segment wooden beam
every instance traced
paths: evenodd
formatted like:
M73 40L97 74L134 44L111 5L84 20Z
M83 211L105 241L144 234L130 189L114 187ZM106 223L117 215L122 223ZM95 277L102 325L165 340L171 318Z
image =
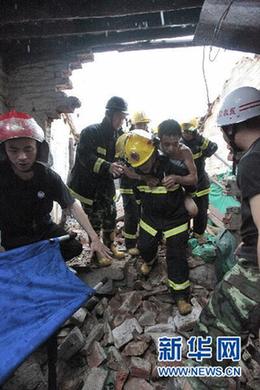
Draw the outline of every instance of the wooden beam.
M176 41L169 41L149 42L145 42L126 44L116 44L107 46L102 48L98 47L93 50L94 53L97 53L109 51L116 51L120 52L133 51L146 50L161 49L165 49L182 48L195 46L192 39L182 39L184 40Z
M20 23L33 21L74 19L113 16L120 16L173 10L198 7L202 7L204 0L130 0L68 0L25 0L21 1L17 0L2 0L1 4L0 25L5 25L11 23Z
M140 14L133 16L125 16L121 17L82 19L68 21L68 20L52 22L47 22L8 24L0 27L0 40L9 40L16 39L20 40L24 39L57 37L61 36L80 35L91 33L107 33L113 31L143 30L156 27L167 27L185 25L185 26L197 24L200 16L200 8L193 8L195 9L180 10L165 12L163 18L164 25L162 25L162 21L160 13Z
M38 55L44 51L49 52L56 51L54 52L74 51L95 50L100 46L101 50L107 46L117 44L164 39L166 38L170 39L194 35L195 29L195 24L194 26L180 27L179 26L170 28L171 27L149 29L145 30L117 33L118 32L112 32L108 34L93 35L91 34L80 37L76 36L64 38L52 39L33 39L26 41L15 41L11 44L2 44L2 47L6 47L10 55L12 51L17 58L20 55L31 56ZM7 54L6 49L2 51L0 46L0 51Z
M189 38L178 41L164 41L148 42L150 41L135 43L126 43L110 44L103 46L96 47L91 50L91 53L101 53L111 51L123 52L130 51L148 50L159 49L169 49L191 47L196 46L193 42L192 38ZM56 51L53 47L51 51L43 51L39 53L32 56L30 53L26 53L26 55L20 55L16 56L14 52L12 51L5 56L4 61L5 69L8 73L8 71L22 65L30 63L34 63L45 60L49 60L52 58L58 58L56 57L67 59L67 61L70 56L75 57L77 54L80 57L87 54L87 48L84 49L84 53L77 50L76 52L69 51L65 51L61 52L60 50Z
M147 34L139 34L139 40L137 36L130 38L128 33L123 36L96 37L89 40L84 40L77 37L71 37L68 39L58 39L52 40L48 39L42 40L20 41L16 41L9 44L5 41L0 41L0 49L6 69L12 69L18 66L18 64L24 64L30 62L35 62L35 58L42 58L46 59L50 57L52 58L66 56L76 53L80 55L89 52L103 52L115 50L120 51L137 50L158 48L179 47L183 47L192 45L192 37L196 27L189 27L185 28L178 28L178 34L175 29L166 29L160 30L155 33L155 31L144 32ZM169 38L175 38L185 37L181 40L169 41L165 42L164 39Z

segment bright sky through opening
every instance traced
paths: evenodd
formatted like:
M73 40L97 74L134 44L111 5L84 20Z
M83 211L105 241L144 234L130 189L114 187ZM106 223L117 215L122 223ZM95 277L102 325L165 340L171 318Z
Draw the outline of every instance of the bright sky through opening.
M198 46L191 48L165 49L117 53L119 52L110 52L94 55L95 61L84 64L82 69L73 71L72 77L73 89L69 94L79 97L82 107L74 112L73 117L78 132L90 124L100 122L104 115L106 102L110 97L115 95L123 97L128 103L130 114L137 110L144 110L152 121L152 127L156 127L162 120L172 118L181 122L195 116L203 116L207 110L207 101L205 85L203 78L202 66L203 48ZM205 69L211 102L221 93L224 83L230 76L232 69L240 58L249 54L246 53L213 48L211 53L207 46L205 53ZM215 60L211 61L216 56Z

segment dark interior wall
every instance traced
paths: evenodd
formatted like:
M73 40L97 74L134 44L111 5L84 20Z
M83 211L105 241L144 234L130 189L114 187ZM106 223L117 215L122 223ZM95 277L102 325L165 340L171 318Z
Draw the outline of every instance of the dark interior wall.
M8 95L7 86L8 82L6 73L5 73L3 69L2 60L0 56L0 113L3 113L7 111L7 105L6 107L7 99L7 93Z

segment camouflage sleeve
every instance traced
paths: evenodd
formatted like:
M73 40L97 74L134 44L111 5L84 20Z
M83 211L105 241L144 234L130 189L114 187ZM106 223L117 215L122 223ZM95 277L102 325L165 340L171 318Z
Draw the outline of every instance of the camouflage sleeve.
M202 311L197 324L193 332L193 335L205 337L212 336L212 359L205 359L200 363L190 359L186 360L186 365L193 366L197 365L202 366L221 366L224 371L226 366L234 366L239 364L229 359L225 359L221 362L217 360L216 349L216 339L220 336L240 336L242 343L246 341L249 333L253 333L257 334L260 323L260 274L257 267L245 259L240 258L235 266L225 275L223 279L216 287L207 305ZM204 377L198 378L192 377L187 379L193 390L220 389L228 389L228 378L222 377Z

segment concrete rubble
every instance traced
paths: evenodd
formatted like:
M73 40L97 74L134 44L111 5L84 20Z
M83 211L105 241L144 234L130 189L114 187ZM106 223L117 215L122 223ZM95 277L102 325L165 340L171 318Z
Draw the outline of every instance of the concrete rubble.
M165 282L167 278L166 274L165 253L163 245L160 249L158 262L147 279L139 275L141 259L128 257L122 261L114 261L112 266L105 268L98 268L91 264L87 244L82 256L71 261L71 266L76 270L79 277L93 287L106 276L108 281L103 288L70 318L58 332L58 358L57 369L59 390L153 390L182 389L183 381L170 378L158 378L157 367L163 363L158 361L158 337L182 336L183 344L182 355L185 361L187 350L187 340L190 336L202 309L205 305L215 284L215 279L212 265L206 264L200 259L188 259L192 276L192 313L184 317L177 312L177 308ZM17 370L12 378L3 386L1 390L47 390L48 377L46 347L42 346ZM254 339L244 353L242 367L241 389L259 389L260 377L260 365L259 341ZM162 365L173 366L180 365L180 362L168 361Z

